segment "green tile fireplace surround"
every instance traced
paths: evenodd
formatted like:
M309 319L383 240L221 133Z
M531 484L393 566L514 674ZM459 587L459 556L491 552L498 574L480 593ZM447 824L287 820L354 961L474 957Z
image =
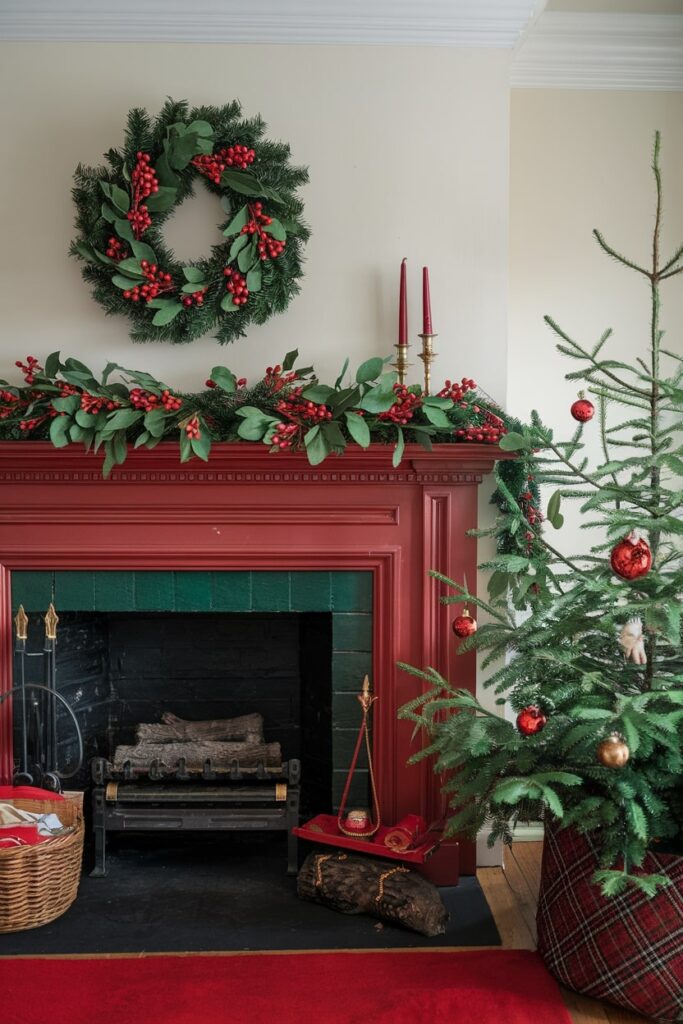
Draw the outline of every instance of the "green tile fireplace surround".
M340 798L348 764L349 748L357 732L360 711L356 698L363 675L372 673L372 572L359 571L14 571L11 578L13 610L22 604L30 618L45 611L50 601L54 601L58 612L130 613L134 612L289 613L321 612L332 614L332 695L333 801L336 806ZM364 773L358 773L358 797L365 793Z

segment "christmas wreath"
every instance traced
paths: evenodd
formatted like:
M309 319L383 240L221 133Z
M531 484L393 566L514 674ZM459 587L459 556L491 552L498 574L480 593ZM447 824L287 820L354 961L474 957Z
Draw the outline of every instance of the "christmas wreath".
M73 195L77 211L78 238L72 243L70 253L84 261L83 276L93 287L93 295L109 314L124 314L132 321L131 338L136 341L157 340L186 343L214 329L222 344L244 335L250 323L262 324L275 313L284 311L299 288L302 266L302 246L310 234L302 218L303 206L295 190L309 179L306 169L289 164L289 146L264 139L265 126L260 117L242 121L240 104L189 109L188 103L168 101L153 121L143 108L129 111L123 150L111 149L106 155L108 167L77 167ZM164 243L163 225L176 208L191 195L197 178L217 197L222 213L221 229L225 241L212 247L211 255L183 266Z

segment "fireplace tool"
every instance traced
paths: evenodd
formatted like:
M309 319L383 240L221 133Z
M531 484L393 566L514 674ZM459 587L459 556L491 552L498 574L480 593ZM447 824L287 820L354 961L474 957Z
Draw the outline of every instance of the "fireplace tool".
M76 775L82 767L84 750L81 731L76 717L69 703L56 691L56 645L58 617L51 602L44 618L45 630L43 650L35 653L26 651L28 619L23 606L19 607L15 620L15 658L19 683L0 697L0 704L13 693L21 697L19 768L13 778L14 785L33 785L59 792L63 781ZM68 769L58 767L58 745L57 714L59 704L65 708L75 728L78 752L75 767ZM41 658L43 665L43 684L26 682L27 658ZM28 691L32 691L29 710Z

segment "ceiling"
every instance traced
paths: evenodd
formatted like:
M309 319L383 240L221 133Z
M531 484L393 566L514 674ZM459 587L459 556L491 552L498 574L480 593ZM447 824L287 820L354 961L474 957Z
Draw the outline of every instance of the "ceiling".
M511 51L511 85L518 88L561 88L663 90L683 90L683 0L191 0L43 0L0 0L0 40L73 41L395 45L463 47L472 46L502 48Z

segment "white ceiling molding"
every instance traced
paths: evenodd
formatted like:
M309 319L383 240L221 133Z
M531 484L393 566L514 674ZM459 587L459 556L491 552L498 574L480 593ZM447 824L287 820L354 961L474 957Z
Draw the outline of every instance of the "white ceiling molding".
M545 5L546 0L0 0L0 40L192 42L395 45L513 47L533 18Z
M683 15L569 13L552 11L541 14L514 54L511 76L512 86L518 88L540 88L683 91Z

